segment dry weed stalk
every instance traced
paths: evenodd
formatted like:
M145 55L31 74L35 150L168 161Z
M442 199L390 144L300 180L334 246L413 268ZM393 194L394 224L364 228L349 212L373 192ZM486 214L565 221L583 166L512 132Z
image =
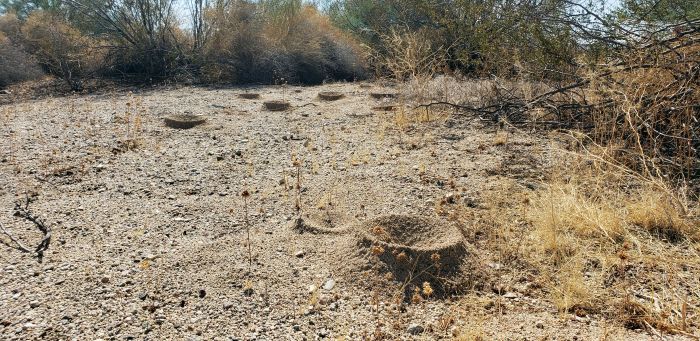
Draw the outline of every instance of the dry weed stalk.
M252 250L250 234L250 222L248 216L248 199L250 196L249 190L245 190L240 194L243 199L244 207L244 221L246 228L248 257L249 263L249 273L253 274L252 273Z

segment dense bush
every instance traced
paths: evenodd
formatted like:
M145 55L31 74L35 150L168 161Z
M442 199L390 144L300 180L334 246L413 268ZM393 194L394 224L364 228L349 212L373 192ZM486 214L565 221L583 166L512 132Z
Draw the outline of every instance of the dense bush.
M419 34L423 43L430 42L429 50L443 50L444 60L449 68L475 77L495 75L511 77L527 72L536 77L558 78L576 56L576 43L567 26L545 19L552 13L564 10L563 2L556 0L544 1L536 3L498 0L474 1L450 1L450 5L435 1L423 0L380 0L376 1L356 0L336 1L329 11L334 22L349 31L374 50L375 54L385 57L396 53L396 46L392 45L397 36ZM381 63L374 65L380 73L386 72ZM405 37L399 42L406 43Z
M35 62L33 57L11 42L4 34L0 32L0 89L14 83L37 78L41 75L41 70Z
M360 47L350 38L335 27L313 7L302 5L300 1L288 1L283 11L267 2L258 5L246 2L237 2L226 10L220 10L214 14L209 25L215 31L204 45L201 61L203 74L207 80L218 82L247 83L251 82L270 83L285 82L311 84L318 84L328 79L339 80L350 80L364 77L364 64Z
M55 14L42 11L36 11L29 16L22 27L23 45L34 55L45 70L59 77L67 82L73 90L82 90L83 79L91 76L101 69L103 61L103 55L98 41L85 35Z

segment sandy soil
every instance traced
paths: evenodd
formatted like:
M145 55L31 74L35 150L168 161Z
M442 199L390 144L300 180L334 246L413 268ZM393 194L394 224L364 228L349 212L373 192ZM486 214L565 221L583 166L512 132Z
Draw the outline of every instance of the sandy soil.
M523 289L497 293L483 286L448 297L430 297L418 304L396 299L402 284L386 278L352 232L342 231L373 217L390 214L436 216L437 205L446 198L462 200L477 208L484 194L505 181L527 188L538 185L553 141L540 133L512 131L503 145L494 130L453 116L416 117L370 110L380 103L367 95L379 87L363 88L356 84L333 84L320 87L275 87L220 89L192 88L160 89L20 101L0 105L2 124L0 144L0 222L28 245L41 237L31 225L12 215L15 202L27 193L34 199L30 207L53 226L53 240L41 264L34 257L0 245L0 339L228 340L403 339L449 339L456 335L482 335L488 339L529 340L647 339L651 336L641 331L627 331L599 317L578 318L559 313L544 297ZM303 219L339 233L301 233L293 229L298 169L301 175L301 208ZM163 124L164 115L189 112L206 115L208 123L188 130L170 129ZM481 283L499 282L498 267L470 252L464 259ZM259 92L263 99L288 99L293 108L284 112L264 111L261 100L239 99L238 92ZM322 102L315 96L322 90L342 91L347 96L335 102ZM251 194L246 203L240 195L245 189Z

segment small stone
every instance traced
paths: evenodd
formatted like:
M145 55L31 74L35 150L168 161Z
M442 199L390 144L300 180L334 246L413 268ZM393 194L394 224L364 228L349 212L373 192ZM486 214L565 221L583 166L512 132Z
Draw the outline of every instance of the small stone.
M508 292L502 296L505 298L510 299L514 299L518 297L518 295L516 293L512 292Z
M294 331L299 331L301 330L301 326L299 325L294 325L293 328Z
M225 310L227 310L231 309L234 305L232 302L228 301L226 301L223 306Z
M336 283L334 279L329 279L324 283L323 288L324 290L329 291L333 289Z
M100 283L106 284L110 282L110 277L108 276L103 276L100 281L102 282Z
M412 324L407 328L407 332L413 335L417 335L423 333L424 329L421 325L416 324Z
M295 253L295 257L300 258L304 257L305 256L305 252L301 250Z
M204 289L200 289L199 292L199 298L205 298L207 293L206 292Z
M544 329L544 323L541 321L537 321L536 323L536 327L539 329Z
M30 308L36 308L40 306L40 302L36 300L29 302Z
M311 294L317 291L318 289L316 285L309 285L308 290L309 293Z

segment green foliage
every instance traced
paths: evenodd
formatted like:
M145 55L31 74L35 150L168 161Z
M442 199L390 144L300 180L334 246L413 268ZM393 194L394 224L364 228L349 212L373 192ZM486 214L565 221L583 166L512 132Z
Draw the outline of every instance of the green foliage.
M563 10L564 4L557 0L549 0L534 2L515 2L507 0L489 0L476 2L468 0L452 0L447 3L425 0L410 0L406 1L390 0L369 1L365 0L347 0L334 3L329 12L335 23L353 33L380 54L388 51L381 36L393 29L414 32L420 31L437 48L444 48L449 67L476 76L495 74L507 76L518 74L526 68L537 76L555 77L555 74L547 74L546 70L564 68L571 64L575 54L576 43L565 25L543 24L541 19L550 13Z
M619 16L624 20L629 20L644 21L656 23L676 23L700 19L700 1L678 0L624 0L621 8L618 12Z

